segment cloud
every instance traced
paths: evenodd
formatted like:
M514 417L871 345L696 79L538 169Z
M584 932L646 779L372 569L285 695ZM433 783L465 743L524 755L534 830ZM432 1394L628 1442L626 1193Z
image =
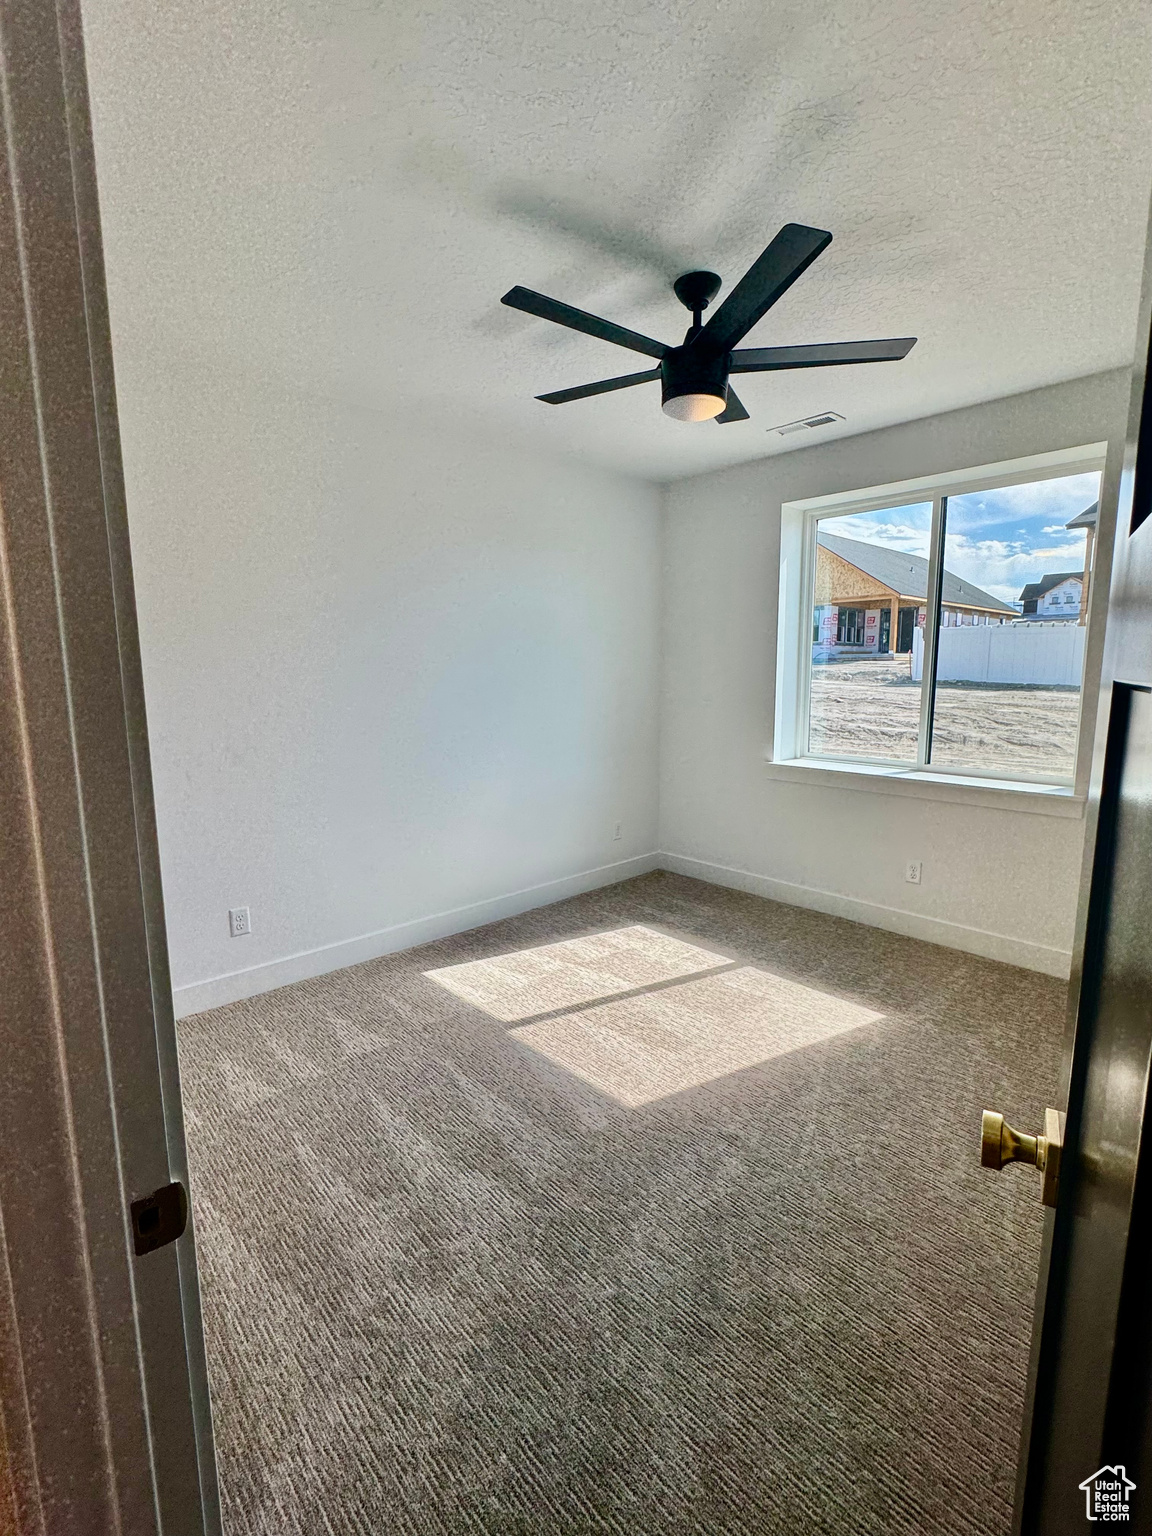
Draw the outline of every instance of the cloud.
M1096 473L1047 480L949 499L945 564L949 571L1007 601L1017 601L1022 586L1052 572L1082 570L1085 546L1083 533L1067 531L1062 521L1035 526L1042 515L1070 518L1089 504L1098 491L1100 478ZM923 503L821 520L821 531L928 558L932 504ZM999 532L1019 517L1034 519L1031 529L1020 528L1018 537L978 537L982 529Z
M928 557L931 509L929 505L923 522L880 514L855 514L849 517L826 519L821 524L822 531L832 534L861 540L901 551Z
M982 588L993 596L1006 603L1018 605L1020 587L1016 584L1008 586L991 583L985 583Z
M963 535L953 535L948 538L945 562L948 569L957 575L1000 596L1004 595L995 589L1016 586L1011 599L1015 601L1023 584L1040 579L1042 575L1059 571L1077 571L1083 568L1084 552L1083 538L1072 535L1043 547L1029 548L1021 541L975 540Z
M1099 473L1059 477L959 496L949 500L949 519L959 518L967 528L1010 520L1016 521L1043 515L1068 519L1087 508L1099 495ZM1045 532L1055 531L1046 527Z

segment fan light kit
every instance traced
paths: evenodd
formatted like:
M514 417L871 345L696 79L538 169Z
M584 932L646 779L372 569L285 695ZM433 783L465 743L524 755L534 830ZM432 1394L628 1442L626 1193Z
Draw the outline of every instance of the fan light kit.
M677 297L694 316L681 346L670 346L518 285L502 297L503 304L658 359L659 367L539 396L538 400L556 405L660 379L663 411L676 420L690 422L713 420L723 424L750 418L728 381L730 374L901 360L917 342L914 337L867 341L734 350L737 345L831 242L830 232L787 223L704 325L702 315L722 286L718 274L701 270L681 275L672 286Z

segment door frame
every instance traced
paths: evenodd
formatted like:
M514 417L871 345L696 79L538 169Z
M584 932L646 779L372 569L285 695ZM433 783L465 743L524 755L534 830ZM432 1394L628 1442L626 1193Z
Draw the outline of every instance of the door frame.
M0 1049L0 1464L0 1527L6 1501L17 1531L213 1536L221 1528L193 1234L138 1257L131 1239L130 1203L187 1173L115 393L79 0L0 0L0 618L0 797L5 835L0 840Z
M1133 690L1152 691L1152 413L1152 391L1147 391L1152 335L1152 221L1150 214L1125 443L1110 444L1099 506L1117 506L1114 528L1100 527L1092 589L1098 599L1109 584L1060 1093L1068 1113L1056 1210L1046 1213L1019 1461L1014 1526L1015 1536L1061 1536L1086 1529L1080 1482L1104 1465L1120 1463L1137 1476L1131 1530L1152 1531L1152 1286L1152 1119L1145 1136L1152 1043L1152 858L1147 882L1134 881L1118 856L1117 829L1138 829L1148 790L1130 781L1146 778L1151 765L1129 757L1129 723ZM1146 943L1129 943L1122 956L1110 939L1122 931L1147 931Z

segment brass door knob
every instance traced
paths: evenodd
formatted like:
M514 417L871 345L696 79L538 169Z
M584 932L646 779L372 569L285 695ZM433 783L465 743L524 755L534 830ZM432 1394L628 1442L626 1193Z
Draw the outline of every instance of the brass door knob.
M1042 1174L1041 1198L1045 1205L1055 1206L1058 1186L1063 1137L1064 1115L1049 1107L1045 1112L1044 1135L1033 1136L1018 1132L1006 1123L1002 1115L985 1110L982 1117L981 1165L999 1171L1010 1162L1020 1162L1035 1166Z

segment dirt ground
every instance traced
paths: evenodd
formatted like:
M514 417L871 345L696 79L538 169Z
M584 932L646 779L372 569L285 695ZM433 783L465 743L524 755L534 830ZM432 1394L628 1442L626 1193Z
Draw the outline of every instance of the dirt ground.
M943 683L938 685L932 761L940 765L1072 776L1080 703L1080 690L988 684ZM909 655L831 661L812 668L809 752L814 754L860 756L911 762L915 760L920 708L920 684L911 680Z

